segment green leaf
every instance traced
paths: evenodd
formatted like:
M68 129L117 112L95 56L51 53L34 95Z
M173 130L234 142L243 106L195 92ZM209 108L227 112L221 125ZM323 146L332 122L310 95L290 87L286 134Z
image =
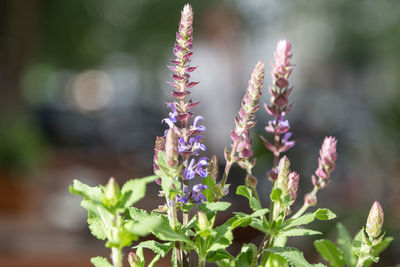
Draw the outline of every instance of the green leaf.
M276 255L278 255L282 257L288 261L291 265L291 266L298 267L307 267L316 266L321 267L326 265L321 264L317 264L315 265L308 263L306 259L304 257L303 252L295 248L291 247L274 247L264 250L266 251Z
M206 198L207 200L207 202L213 202L214 200L214 190L215 182L209 174L207 177L203 178L202 183L203 184L208 186L208 189L204 189L202 192Z
M153 259L149 264L148 267L154 267L158 260L159 260L160 256L161 255L156 255Z
M360 230L355 237L352 242L352 249L353 253L357 256L360 256L360 251L362 244L362 235L363 230Z
M75 179L72 186L70 186L70 191L71 193L83 196L86 199L92 200L98 202L102 202L102 197L103 193L100 187L99 186L93 187L87 185L76 179Z
M230 207L231 205L232 204L228 202L224 202L220 201L221 202L217 202L209 203L211 202L206 202L201 205L202 206L204 205L206 208L212 211L224 211Z
M281 227L283 228L281 229L288 229L293 227L302 225L306 225L314 221L315 217L315 213L307 213L296 219L290 219L283 223Z
M160 225L156 228L152 230L152 232L155 236L161 240L166 241L180 241L185 242L190 245L193 245L192 241L183 233L179 232L177 232L173 229L170 227L168 219L164 216L166 215L162 215L161 217L160 215L161 221Z
M336 216L333 212L328 209L318 209L315 213L315 217L319 220L330 220L336 218Z
M211 235L208 244L207 252L215 251L220 249L224 249L229 246L232 242L233 238L233 235L230 227L226 224L221 224L223 225L218 226L211 230Z
M291 228L293 229L286 230L280 233L279 235L282 236L290 237L293 236L304 236L317 235L322 234L321 232L308 229L300 228Z
M101 240L105 240L107 236L106 237L106 233L104 229L104 225L101 220L100 218L91 218L87 220L89 226L90 232L91 230L92 235Z
M236 258L235 264L234 265L235 267L250 266L254 258L256 257L257 253L257 247L253 244L244 244L242 247L241 251Z
M126 182L123 186L121 190L122 196L121 195L121 200L119 204L119 207L125 209L131 206L145 196L146 188L146 184L153 181L159 177L157 176L148 176L148 177L132 179Z
M274 187L271 192L270 197L273 202L279 202L281 201L282 191L280 188Z
M136 221L140 221L149 216L148 212L142 209L141 209L134 207L130 207L129 210L129 214L132 219Z
M345 263L344 260L344 256L342 251L332 242L328 240L324 239L322 239L314 241L314 245L317 250L321 255L323 259L329 262L331 267L343 267Z
M207 254L207 262L216 262L224 259L228 259L230 260L235 258L229 253L225 250L224 249L220 249L218 250L212 251Z
M143 236L147 235L157 228L162 224L162 220L160 217L152 215L147 215L149 216L145 217L138 221L128 220L128 221L125 225L126 229L130 232L136 235Z
M372 256L376 258L378 257L380 253L384 251L390 244L393 240L393 238L391 237L387 237L382 240L382 241L377 244L373 246ZM372 260L367 260L364 265L365 267L369 267L372 263Z
M342 223L338 223L337 225L338 231L338 236L336 241L343 253L344 258L345 262L348 266L352 266L356 264L356 260L357 260L352 253L352 241L350 236L347 230Z
M261 203L253 196L253 193L251 188L247 186L242 185L237 187L236 194L241 195L247 198L248 198L250 207L251 207L253 211L255 211L261 209L262 209Z
M95 257L91 258L91 263L96 267L113 267L113 266L106 258L100 257Z
M169 251L174 247L172 242L162 243L157 242L153 240L150 240L139 243L137 246L133 247L135 248L146 248L152 250L155 254L159 255L164 258Z

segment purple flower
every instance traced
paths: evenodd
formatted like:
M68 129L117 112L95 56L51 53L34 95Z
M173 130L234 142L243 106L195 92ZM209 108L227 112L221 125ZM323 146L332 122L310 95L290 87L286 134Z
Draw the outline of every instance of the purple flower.
M281 152L285 152L289 150L290 148L294 147L295 143L295 141L289 141L289 140L292 135L292 133L290 132L286 132L288 133L285 133L282 139L281 144L279 151Z
M168 103L167 106L171 108L171 112L169 112L169 120L174 123L178 122L177 121L176 117L178 114L174 103L172 102Z
M205 196L201 193L204 189L208 189L208 186L203 184L198 184L194 186L193 185L192 193L192 197L196 204L200 204L203 200L205 202L207 200Z
M283 111L277 120L277 118L268 122L268 126L264 129L268 132L273 133L277 132L281 134L286 133L290 128L290 126L289 121L284 119L285 114Z
M195 159L192 159L187 167L184 172L184 177L189 180L194 178L196 175L205 178L203 177L207 177L207 166L208 164L207 159L208 161L207 157L201 157L196 165L195 163Z
M204 201L206 201L206 198L202 192L204 189L208 189L208 186L203 184L197 184L196 186L195 184L190 192L187 186L184 186L184 195L182 196L177 196L176 202L182 202L180 203L184 204L188 203L191 198L197 205Z
M196 131L201 132L206 131L206 127L202 125L198 126L197 125L200 120L204 120L205 119L201 116L196 116L194 119L193 124L190 129L190 130L194 132Z

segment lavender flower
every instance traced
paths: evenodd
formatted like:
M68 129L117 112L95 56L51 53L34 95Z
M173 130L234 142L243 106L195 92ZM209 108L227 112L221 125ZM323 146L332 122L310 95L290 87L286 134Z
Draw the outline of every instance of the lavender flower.
M190 5L186 4L181 13L181 18L178 31L176 34L176 40L173 51L176 58L170 61L175 65L167 67L173 72L172 77L175 82L167 82L174 88L171 94L176 100L166 104L170 109L169 116L161 121L168 125L170 130L167 130L166 133L172 129L177 136L177 150L182 159L184 168L182 178L187 180L192 179L196 176L207 177L207 158L202 158L196 163L192 156L198 156L201 151L208 150L202 141L202 137L199 133L206 131L206 127L199 122L204 119L202 116L195 116L191 125L189 125L189 121L193 116L192 108L196 106L199 102L186 101L186 97L191 93L187 90L197 84L197 82L189 82L190 73L197 68L190 66L192 53L193 31L192 27L193 21L193 11Z
M320 156L318 161L319 163L318 168L315 173L319 178L325 180L329 179L330 175L330 173L334 170L335 166L335 162L337 158L336 148L337 142L336 138L332 137L325 137L325 138L321 147L320 152Z
M368 217L365 230L370 238L374 239L378 237L380 235L384 220L384 213L382 208L378 201L375 201L372 206Z
M179 196L177 197L177 201L183 203L181 204L185 204L192 200L197 205L204 201L206 201L206 198L202 192L204 189L208 189L208 186L203 184L197 184L196 186L195 184L190 192L187 186L184 186L184 194L183 196Z

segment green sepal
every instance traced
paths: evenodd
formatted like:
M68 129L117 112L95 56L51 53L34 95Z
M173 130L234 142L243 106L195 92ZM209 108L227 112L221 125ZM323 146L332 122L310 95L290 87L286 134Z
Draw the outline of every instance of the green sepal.
M214 201L214 190L215 182L211 176L209 174L207 177L203 178L202 183L203 184L207 186L208 186L208 188L203 190L202 192L203 194L206 198L209 203Z

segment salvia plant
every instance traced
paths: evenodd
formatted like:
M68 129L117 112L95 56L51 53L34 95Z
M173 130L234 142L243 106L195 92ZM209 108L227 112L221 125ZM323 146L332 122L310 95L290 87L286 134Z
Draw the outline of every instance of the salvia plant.
M287 239L296 236L318 235L322 233L306 227L315 220L331 220L337 216L328 209L309 210L317 205L317 193L329 185L338 154L336 150L337 140L333 137L325 137L319 152L318 167L311 177L313 190L305 195L303 204L299 210L293 212L292 205L296 200L300 175L292 170L289 157L282 155L296 144L291 138L290 125L286 117L292 106L289 100L292 89L289 79L293 70L291 42L281 39L277 44L271 71L272 83L269 87L270 103L263 105L271 118L265 128L266 136L260 136L266 147L273 155L272 167L266 173L273 186L269 198L269 207L263 207L257 191L257 180L252 171L256 163L251 147L250 132L256 123L255 114L259 108L263 85L265 67L263 61L256 62L231 133L232 144L225 151L225 168L219 179L217 160L215 156L208 158L203 155L206 148L201 134L207 129L201 124L203 117L194 113L193 108L200 103L189 99L190 90L198 83L190 80L190 74L197 68L191 64L193 37L193 9L187 4L182 11L173 52L175 57L168 68L172 71L171 94L173 100L167 103L170 115L161 121L168 127L162 136L156 138L154 152L154 176L129 180L121 188L112 177L105 186L89 187L76 179L70 189L72 193L84 196L81 206L88 211L88 223L92 234L99 239L106 240L106 247L111 248L111 261L102 257L95 257L90 260L96 267L123 267L123 247L132 249L127 256L130 267L155 266L160 258L169 257L173 266L204 266L208 262L221 267L244 266L326 266L322 264L311 264L304 257L302 252L296 248L286 246ZM313 245L330 266L368 266L379 260L378 256L393 240L382 231L384 214L377 200L372 206L365 225L353 240L342 224L338 224L338 237L336 243L325 239L316 240ZM216 225L216 215L230 208L231 204L222 200L229 192L228 180L231 167L236 164L246 171L245 184L237 187L236 194L247 199L252 213L235 212L225 223ZM240 227L252 227L265 237L260 244L244 244L237 255L230 254L227 250L234 240L233 230ZM143 197L148 182L156 182L160 187L160 196L165 200L164 204L150 212L132 206ZM151 233L158 239L139 242L132 248L132 242ZM155 255L149 263L144 257L143 249L150 249Z

